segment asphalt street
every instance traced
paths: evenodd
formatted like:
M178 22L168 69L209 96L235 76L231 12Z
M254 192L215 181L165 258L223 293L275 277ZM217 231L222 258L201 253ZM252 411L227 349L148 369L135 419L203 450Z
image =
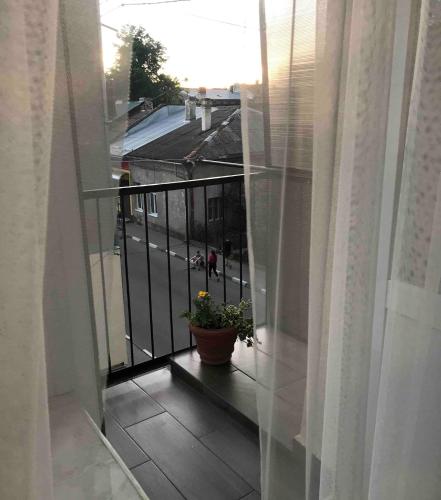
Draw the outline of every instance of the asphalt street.
M128 238L127 245L128 269L133 338L135 346L135 363L144 360L142 350L146 349L148 353L153 353L152 340L153 336L154 352L155 357L171 353L172 349L171 332L173 328L174 349L178 350L188 347L190 342L187 321L180 317L181 312L188 309L189 302L188 295L187 262L170 254L171 293L171 302L169 298L169 286L167 254L155 248L150 248L151 288L153 331L151 335L149 312L149 294L146 251L146 243ZM206 290L205 270L191 270L190 277L191 298L195 297L199 290ZM221 275L219 282L213 275L208 284L208 291L216 301L223 302L224 280ZM227 278L225 282L227 303L238 303L240 296L240 285ZM121 259L123 271L124 289L125 283L123 243L121 241ZM250 298L250 289L243 286L243 298ZM222 257L218 257L218 267L222 267ZM172 321L170 321L170 307ZM125 302L127 308L127 296ZM126 313L126 324L128 316Z

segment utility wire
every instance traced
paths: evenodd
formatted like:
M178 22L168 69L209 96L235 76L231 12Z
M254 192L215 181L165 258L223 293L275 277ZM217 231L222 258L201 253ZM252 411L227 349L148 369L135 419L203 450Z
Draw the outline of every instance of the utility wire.
M121 6L135 6L152 5L161 4L172 3L192 1L190 0L160 0L162 1L150 2L130 3L122 3Z
M101 14L101 18L118 9L122 7L122 4L118 4L117 6L112 8L105 12Z
M122 7L129 6L141 6L148 5L165 4L169 3L188 2L192 0L159 0L161 1L151 2L144 2L136 3L132 2L128 3L122 3L111 9L101 14L101 17L105 16L114 11Z
M101 22L101 26L111 30L118 33L119 31L119 30L106 24L102 23Z
M207 17L194 14L188 14L189 16L213 22L215 22L241 28L246 28L246 26L235 23L230 22L218 19L212 18Z

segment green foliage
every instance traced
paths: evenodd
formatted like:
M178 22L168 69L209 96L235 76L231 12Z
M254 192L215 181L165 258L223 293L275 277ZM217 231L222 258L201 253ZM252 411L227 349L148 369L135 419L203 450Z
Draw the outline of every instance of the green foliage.
M106 76L116 86L121 85L125 80L130 60L130 95L129 100L137 100L141 97L147 97L155 100L155 107L159 102L176 103L180 86L177 79L160 72L162 66L166 59L166 49L160 42L155 40L146 32L144 28L127 25L122 29L118 35L122 43L118 50L116 63Z
M224 327L234 327L238 333L238 337L243 341L246 341L248 346L252 346L252 340L254 333L253 322L251 318L247 318L245 313L251 307L251 301L247 301L242 299L238 306L232 305L231 304L223 306L223 315L222 313Z
M195 308L192 312L186 311L182 313L182 317L186 317L192 325L207 329L235 328L239 338L242 341L246 341L248 346L252 346L254 332L252 319L247 316L247 311L250 309L251 301L242 299L238 305L226 304L216 304L207 292L201 291L193 301Z

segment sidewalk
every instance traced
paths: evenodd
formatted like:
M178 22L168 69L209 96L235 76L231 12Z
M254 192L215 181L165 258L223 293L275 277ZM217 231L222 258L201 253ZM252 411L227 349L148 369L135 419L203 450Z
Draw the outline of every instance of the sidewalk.
M149 225L149 232L150 248L166 253L167 249L167 241L166 234L159 231ZM170 255L176 258L186 261L187 255L187 250L186 241L170 236L169 239L170 251ZM135 223L128 223L126 227L127 238L132 238L132 240L145 244L145 232L144 225L139 225ZM226 278L238 284L240 283L240 263L233 260L227 259L228 267L226 264ZM191 240L189 246L189 251L190 259L199 250L203 256L205 252L205 246L202 242L198 242ZM250 287L249 270L248 263L243 262L242 269L242 285L246 287ZM218 255L218 271L222 276L223 260L222 255ZM208 251L216 248L208 246Z

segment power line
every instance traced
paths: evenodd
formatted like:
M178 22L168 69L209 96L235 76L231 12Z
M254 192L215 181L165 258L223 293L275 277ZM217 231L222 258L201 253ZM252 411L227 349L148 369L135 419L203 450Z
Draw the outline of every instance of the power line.
M119 30L106 24L102 23L101 22L101 26L111 30L118 33L119 31Z
M128 3L122 3L101 14L101 17L105 16L114 11L122 7L129 6L143 6L148 5L165 4L169 3L188 2L192 0L159 0L161 1L151 2L144 2L136 3L132 2Z
M116 6L101 14L101 17L103 17L116 10L122 7L122 4L120 4Z
M211 18L194 14L189 14L189 16L199 18L201 19L228 25L236 27L245 28L247 26L234 23L218 19Z
M151 2L131 3L122 3L121 6L135 6L152 5L161 4L172 3L192 1L190 0L160 0L162 1Z

